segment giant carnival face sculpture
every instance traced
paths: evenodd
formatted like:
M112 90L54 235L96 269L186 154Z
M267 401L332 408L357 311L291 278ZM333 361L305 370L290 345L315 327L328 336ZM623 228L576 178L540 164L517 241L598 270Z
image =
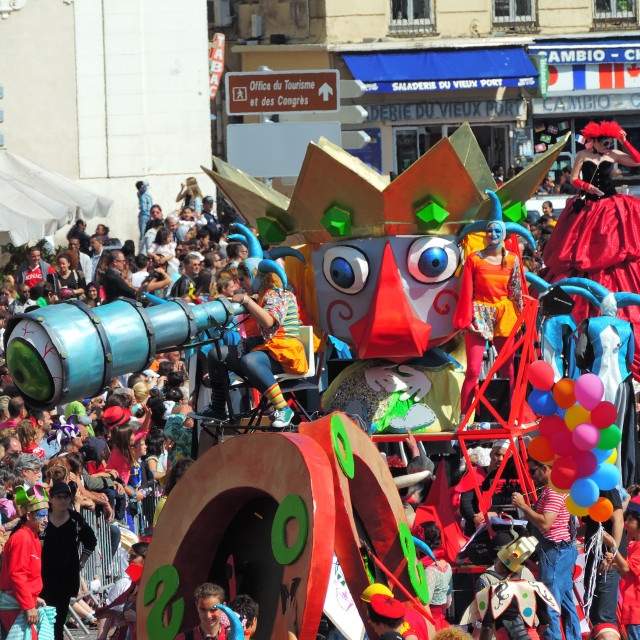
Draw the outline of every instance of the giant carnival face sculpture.
M390 184L374 170L326 140L310 145L291 200L217 159L215 172L204 169L246 219L257 226L265 242L307 243L313 248L315 321L323 330L354 347L359 359L380 358L402 361L420 356L431 347L443 344L455 333L452 321L456 303L461 255L456 237L468 222L490 218L491 202L485 192L486 188L496 192L508 221L520 222L526 213L521 203L528 199L564 144L564 140L499 189L468 125L464 125L450 137L443 139ZM292 276L298 296L306 296ZM311 278L305 278L305 288L311 287Z

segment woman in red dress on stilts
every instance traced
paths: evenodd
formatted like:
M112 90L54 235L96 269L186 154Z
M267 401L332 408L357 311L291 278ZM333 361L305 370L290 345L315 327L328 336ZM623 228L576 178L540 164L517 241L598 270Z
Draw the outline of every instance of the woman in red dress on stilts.
M585 277L603 285L611 291L640 291L640 200L634 197L617 193L612 181L612 172L615 165L640 166L640 153L627 141L626 132L615 122L591 122L581 132L586 139L586 149L577 154L571 177L572 184L580 190L579 195L570 200L560 216L543 254L545 267L539 274L551 283L567 277ZM636 343L634 369L636 374L640 368L640 308L628 307L620 310L619 316L633 323ZM589 310L587 301L577 300L574 312L576 319L595 314L593 309ZM614 149L615 140L625 151Z

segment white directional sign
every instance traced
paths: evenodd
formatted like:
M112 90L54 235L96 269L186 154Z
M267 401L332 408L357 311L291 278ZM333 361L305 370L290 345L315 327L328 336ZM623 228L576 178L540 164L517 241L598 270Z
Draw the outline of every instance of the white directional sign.
M359 124L365 121L368 115L367 109L359 105L346 105L341 107L339 113L316 113L312 115L303 113L289 113L280 115L280 122L295 122L322 121L326 122L331 121L337 121L343 124Z
M336 122L268 123L229 125L227 129L227 148L228 162L252 176L265 178L298 176L310 141L317 142L322 135L338 145L341 145L341 135L340 124Z

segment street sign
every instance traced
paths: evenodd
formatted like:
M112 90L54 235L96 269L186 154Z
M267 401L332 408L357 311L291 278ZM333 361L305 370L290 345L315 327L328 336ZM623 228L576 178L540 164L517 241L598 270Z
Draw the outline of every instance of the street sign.
M348 99L359 98L367 91L366 86L361 80L340 80L340 97L343 99Z
M297 176L301 169L309 142L317 142L322 135L339 146L341 142L340 124L336 122L268 123L227 125L227 154L229 163L254 177L272 178L276 177Z
M307 122L312 120L316 122L321 121L337 121L343 124L359 124L365 121L368 115L367 109L359 105L345 105L340 108L339 113L318 113L314 114L298 113L280 114L280 122Z
M340 100L340 91L339 74L337 70L241 72L226 74L226 81L227 114L237 116L259 114L271 114L295 112L335 112L339 110Z
M342 143L341 145L343 149L361 149L368 145L373 140L365 131L359 130L355 131L342 131Z

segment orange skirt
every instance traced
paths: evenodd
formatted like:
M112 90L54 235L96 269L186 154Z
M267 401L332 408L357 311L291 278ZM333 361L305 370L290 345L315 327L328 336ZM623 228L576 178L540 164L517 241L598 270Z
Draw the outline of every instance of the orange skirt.
M306 373L309 367L303 345L299 339L279 336L279 331L273 338L266 343L255 348L253 350L262 350L266 351L282 366L284 373L302 375Z

